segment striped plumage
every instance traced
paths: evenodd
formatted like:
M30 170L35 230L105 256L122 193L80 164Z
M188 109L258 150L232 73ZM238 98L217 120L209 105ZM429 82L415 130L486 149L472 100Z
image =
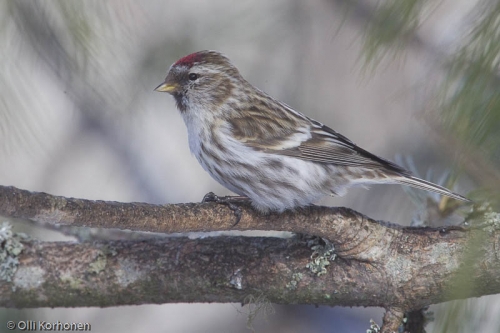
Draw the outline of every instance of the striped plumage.
M410 172L391 162L376 156L361 148L345 137L319 122L305 116L256 88L244 79L226 57L215 51L201 51L182 58L172 65L164 82L155 90L168 92L173 95L187 127L190 149L207 172L222 185L240 195L249 197L254 207L263 212L284 210L311 204L328 195L343 195L349 187L356 185L366 185L378 183L398 183L436 192L460 200L469 200L440 186L412 176Z

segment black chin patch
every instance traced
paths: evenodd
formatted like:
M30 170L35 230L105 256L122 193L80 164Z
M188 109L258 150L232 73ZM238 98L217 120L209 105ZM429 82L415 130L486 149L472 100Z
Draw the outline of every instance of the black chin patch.
M187 111L185 110L187 109L186 100L184 94L178 93L174 93L173 95L176 101L177 107L181 112Z

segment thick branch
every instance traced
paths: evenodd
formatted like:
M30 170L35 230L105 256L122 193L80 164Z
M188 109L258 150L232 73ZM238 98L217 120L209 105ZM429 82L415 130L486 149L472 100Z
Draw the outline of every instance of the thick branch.
M0 186L0 215L31 220L36 222L55 223L65 225L91 227L126 229L141 231L171 233L201 231L213 231L234 229L243 230L285 230L327 237L331 232L332 223L355 223L366 218L359 213L343 208L332 208L312 207L282 214L262 215L256 212L247 204L241 203L242 216L240 222L233 228L236 218L233 212L226 206L214 203L194 204L157 205L144 203L122 203L69 198L42 193L23 190L14 187Z
M294 239L232 237L216 237L200 239L174 238L143 241L120 241L92 243L47 243L29 242L25 244L25 249L19 257L20 265L11 283L0 281L0 306L10 307L113 306L130 304L192 302L243 302L248 295L263 296L270 302L292 304L297 303L343 305L380 305L387 302L386 288L380 288L379 283L386 284L381 274L375 274L361 285L358 276L361 271L367 277L372 268L369 263L339 261L329 267L326 273L319 277L305 269L312 253L304 240Z
M9 306L78 306L200 301L239 302L248 294L263 293L271 302L343 305L384 306L399 318L401 313L448 300L498 293L500 289L500 263L497 256L500 235L495 225L489 225L486 230L454 228L432 229L400 228L377 222L351 210L340 208L312 207L282 214L260 215L244 204L238 229L282 230L316 235L331 240L335 245L338 258L326 267L327 274L317 276L305 268L313 252L302 241L271 238L213 238L192 240L172 239L141 242L113 242L89 244L44 243L29 243L20 257L21 264L12 283L2 282L0 286L2 305ZM234 215L226 206L215 204L185 204L161 206L137 203L121 203L72 199L25 191L10 187L0 187L0 215L78 226L102 227L167 232L229 230L234 222Z

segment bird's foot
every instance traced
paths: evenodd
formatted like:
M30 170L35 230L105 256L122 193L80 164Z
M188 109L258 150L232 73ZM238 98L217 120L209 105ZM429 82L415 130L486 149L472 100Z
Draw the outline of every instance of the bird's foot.
M214 202L220 204L226 205L234 214L236 218L236 222L234 223L232 227L235 227L239 222L241 220L242 212L241 208L234 203L246 202L250 199L245 196L228 196L220 197L212 192L208 192L202 199L202 203L210 202Z

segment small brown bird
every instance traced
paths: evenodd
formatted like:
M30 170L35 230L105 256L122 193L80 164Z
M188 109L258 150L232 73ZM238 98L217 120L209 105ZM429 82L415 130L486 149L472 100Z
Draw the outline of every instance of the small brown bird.
M261 212L282 211L311 204L328 195L342 196L350 186L385 183L401 184L436 192L458 200L470 201L464 197L454 193L443 187L415 177L408 171L359 147L347 138L321 123L302 114L258 89L245 80L228 58L216 51L201 51L183 57L171 66L164 82L154 90L172 94L187 127L190 149L204 169L218 182L233 192L250 198L254 207Z

